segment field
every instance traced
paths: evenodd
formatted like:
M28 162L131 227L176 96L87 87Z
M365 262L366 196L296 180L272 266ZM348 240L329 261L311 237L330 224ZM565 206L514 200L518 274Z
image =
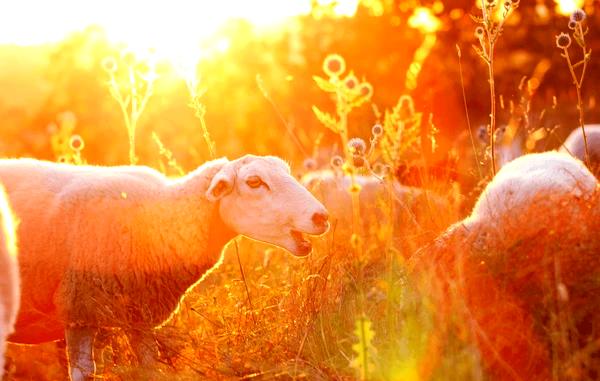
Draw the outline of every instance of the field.
M600 272L600 203L597 195L566 206L559 194L536 200L508 220L490 222L508 227L496 237L450 227L468 216L482 191L504 164L521 155L557 149L573 129L600 122L597 83L600 78L600 4L597 0L480 1L318 0L288 16L275 1L249 8L244 1L206 2L197 19L167 2L154 13L133 1L111 11L129 30L102 23L60 32L61 13L82 10L66 0L40 8L55 23L39 20L40 39L24 40L0 28L0 158L27 157L74 165L140 165L152 167L170 178L179 178L206 162L223 156L233 160L247 154L279 156L289 163L296 180L324 170L349 180L349 185L331 190L318 181L305 184L329 210L330 228L326 234L311 238L313 252L298 258L281 248L238 235L223 248L223 262L186 293L175 315L152 334L160 352L154 362L141 364L125 329L111 327L95 339L98 380L594 380L600 378L600 328L598 324ZM64 341L32 345L8 344L4 380L69 380ZM26 24L31 11L16 5L3 16ZM375 180L382 190L374 195L358 178ZM516 232L519 238L507 246L497 243ZM595 175L598 168L591 155L586 163ZM400 184L411 192L395 194Z

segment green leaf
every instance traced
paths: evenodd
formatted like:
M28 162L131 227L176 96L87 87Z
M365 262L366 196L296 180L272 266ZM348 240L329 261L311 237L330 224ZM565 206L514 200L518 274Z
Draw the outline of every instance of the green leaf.
M315 106L313 106L312 109L316 116L319 121L325 126L331 130L336 134L340 132L337 121L336 120L333 116L328 113L322 111L318 108Z
M313 78L320 89L326 92L333 93L335 93L338 89L336 84L334 84L327 80L317 76L313 76Z

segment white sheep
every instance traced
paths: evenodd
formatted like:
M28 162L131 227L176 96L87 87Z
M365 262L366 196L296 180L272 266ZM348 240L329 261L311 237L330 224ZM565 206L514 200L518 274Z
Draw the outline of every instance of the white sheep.
M599 169L600 161L600 124L594 124L592 125L585 125L586 138L588 145L588 149L590 156L590 165L595 172ZM559 149L560 152L568 153L580 160L585 162L585 149L583 135L581 128L579 127L573 130Z
M298 256L306 256L311 250L311 244L302 234L319 235L328 229L327 210L291 176L288 164L277 158L248 155L233 161L221 159L206 163L181 179L170 180L150 168L129 166L115 167L72 166L28 159L0 160L0 181L4 182L9 198L20 221L18 236L23 238L20 247L22 286L22 305L11 341L19 343L37 343L66 338L71 380L91 380L95 373L93 350L95 332L104 327L121 327L129 334L141 362L149 362L155 353L144 349L152 346L151 330L167 321L186 292L221 262L223 246L238 234L279 246Z
M393 238L399 246L400 241L406 241L405 233L414 232L422 228L430 229L434 226L443 229L456 220L448 217L452 217L448 201L433 192L414 187L403 186L397 181L387 182L374 176L360 175L354 175L354 183L360 187L359 198L360 226L365 237L378 235L381 230L393 227ZM335 237L337 242L347 242L352 233L353 217L352 197L350 191L352 181L351 176L329 170L322 170L307 173L301 178L301 183L305 185L329 211L331 222L336 224ZM444 213L438 213L439 209L444 207Z
M471 214L462 224L472 229L475 225L484 225L489 232L493 230L509 244L515 241L537 227L534 216L527 212L545 213L546 216L559 213L563 216L566 211L559 203L590 196L596 189L597 181L593 174L588 170L582 162L566 154L553 151L522 156L506 164L486 187L480 196Z
M562 288L571 290L582 289L583 298L590 297L589 289L578 285L597 275L596 259L600 242L597 238L597 227L600 222L597 198L598 181L582 162L564 153L547 152L525 155L510 162L499 171L480 196L469 217L451 227L434 242L412 256L409 267L414 278L420 279L423 291L438 302L440 314L452 312L461 314L454 319L462 328L471 329L492 379L551 379L548 350L535 328L534 317L543 315L548 307L548 298Z
M17 252L15 222L5 194L4 189L0 186L0 291L0 379L4 371L5 349L6 342L8 337L13 331L19 305L19 273L17 261Z

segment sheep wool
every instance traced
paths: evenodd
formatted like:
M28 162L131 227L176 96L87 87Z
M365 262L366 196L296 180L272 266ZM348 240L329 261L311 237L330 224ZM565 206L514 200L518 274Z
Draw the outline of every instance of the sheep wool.
M410 271L421 291L433 300L442 333L452 325L477 344L486 370L493 380L546 380L552 378L551 354L554 349L551 336L559 333L552 325L555 304L561 302L565 311L574 311L569 321L577 332L582 344L597 340L598 325L595 318L600 302L596 285L600 267L598 230L600 226L600 207L597 180L580 161L562 153L548 152L522 156L503 167L483 192L469 217L453 226L431 244L423 248L410 259ZM439 342L432 342L432 348L438 352L430 357L433 364L439 357ZM558 362L569 364L567 358Z
M585 129L590 159L591 168L597 175L600 165L600 124L594 124L592 125L585 125ZM580 160L585 162L585 149L583 135L581 128L579 127L573 130L559 149L560 152L567 153Z

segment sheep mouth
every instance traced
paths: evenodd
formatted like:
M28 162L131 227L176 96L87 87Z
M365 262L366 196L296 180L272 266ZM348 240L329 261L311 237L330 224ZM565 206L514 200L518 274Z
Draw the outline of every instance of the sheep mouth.
M312 243L303 236L305 235L301 232L296 230L291 230L290 234L294 240L299 255L308 255L312 250Z

